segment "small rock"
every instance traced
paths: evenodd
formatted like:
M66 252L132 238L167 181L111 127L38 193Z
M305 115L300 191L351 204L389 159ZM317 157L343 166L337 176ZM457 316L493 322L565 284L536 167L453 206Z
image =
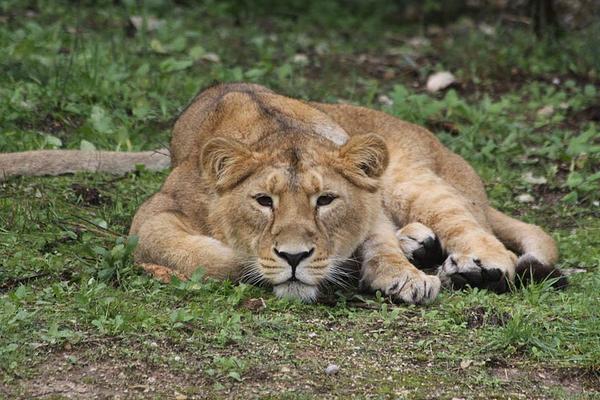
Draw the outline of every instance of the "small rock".
M561 81L558 77L556 77L552 79L552 83L555 85L560 85Z
M378 96L378 102L383 105L387 106L391 106L395 103L389 97L383 94Z
M284 366L280 368L280 372L284 373L285 374L289 373L290 372L291 372L290 368L289 368L285 366Z
M176 392L175 393L175 399L178 400L187 400L188 397L186 395Z
M146 20L146 27L148 31L153 31L159 29L165 22L164 20L160 20L154 17L147 17ZM131 16L130 19L131 24L138 30L142 29L144 20L142 16Z
M219 56L215 53L209 52L210 53L206 53L201 56L200 57L201 60L203 60L215 63L220 63L221 61Z
M432 93L435 93L439 91L447 88L453 84L456 83L456 79L453 74L447 71L441 71L443 72L438 72L431 75L429 77L426 84L426 90Z
M302 53L299 53L295 54L292 60L294 63L302 65L306 65L309 63L309 59L307 55Z
M534 201L534 197L532 195L528 194L525 193L525 194L518 195L516 198L517 201L521 203L530 203Z
M460 362L460 368L462 369L466 369L470 367L473 363L473 360L465 359Z
M339 371L339 366L338 366L335 364L329 364L325 370L325 373L328 375L334 375L338 373Z
M555 111L554 107L550 105L548 105L543 107L537 111L537 115L541 117L548 117L552 115Z
M494 27L490 25L483 23L479 25L479 27L480 31L486 35L491 36L495 35L496 31Z
M526 172L522 177L523 180L528 183L537 185L542 184L546 184L548 180L544 177L537 177L532 174L532 172Z
M407 44L415 48L418 48L427 46L431 43L430 42L427 38L419 36L415 37L414 37L407 40Z
M317 336L318 335L314 332L309 332L307 336L310 338L313 338Z

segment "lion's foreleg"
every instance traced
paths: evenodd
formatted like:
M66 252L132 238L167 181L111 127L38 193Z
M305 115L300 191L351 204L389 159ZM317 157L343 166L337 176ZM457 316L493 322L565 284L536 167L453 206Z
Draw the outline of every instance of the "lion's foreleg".
M438 294L440 287L440 281L438 277L425 274L413 266L404 255L398 244L395 234L393 224L382 213L376 226L362 245L360 251L363 262L361 272L361 287L372 290L379 290L396 300L412 303L423 303L433 300Z
M237 279L240 275L243 262L240 257L230 248L218 240L192 231L187 226L182 216L169 212L162 212L151 217L140 225L136 232L139 239L135 257L137 263L162 266L171 269L177 274L189 277L200 267L204 270L205 276L217 279Z
M405 180L398 183L394 188L391 201L387 204L389 212L405 223L418 222L430 228L438 237L444 249L449 255L440 269L440 277L448 284L452 283L454 287L461 287L467 284L473 286L489 288L498 291L505 291L507 287L506 282L514 278L516 261L516 256L505 248L503 244L493 235L486 220L482 219L477 208L485 205L473 204L453 187L433 173L422 173L413 177L410 181Z

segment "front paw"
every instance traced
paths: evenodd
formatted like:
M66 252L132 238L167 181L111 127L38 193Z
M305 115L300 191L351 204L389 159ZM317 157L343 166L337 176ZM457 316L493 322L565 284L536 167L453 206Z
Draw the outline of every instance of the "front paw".
M504 293L510 289L510 284L514 276L515 264L515 256L506 250L506 254L499 254L494 257L493 256L479 257L475 255L469 254L454 253L450 255L439 269L438 274L444 286L459 290L468 286L488 289L497 293Z
M397 231L396 236L399 241L399 244L404 254L411 262L415 266L420 269L426 269L436 267L442 264L445 258L443 252L440 241L436 235L431 229L420 223L410 223Z
M400 271L396 274L386 278L376 280L370 287L374 290L378 290L382 291L384 295L389 296L395 302L402 302L410 304L424 304L433 301L439 293L441 285L440 279L434 275L428 275L416 269L408 271Z

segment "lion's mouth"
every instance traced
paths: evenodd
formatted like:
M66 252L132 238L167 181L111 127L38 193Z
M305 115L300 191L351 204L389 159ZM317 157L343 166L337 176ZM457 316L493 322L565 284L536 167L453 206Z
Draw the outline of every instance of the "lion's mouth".
M296 278L294 279L290 278L290 279L282 283L273 286L274 292L278 298L296 298L306 302L314 302L317 298L319 291L318 287L315 285L308 284Z

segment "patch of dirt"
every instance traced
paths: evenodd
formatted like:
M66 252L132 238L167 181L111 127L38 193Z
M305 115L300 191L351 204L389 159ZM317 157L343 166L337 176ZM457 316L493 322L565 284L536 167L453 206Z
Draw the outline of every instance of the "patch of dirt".
M467 327L470 329L474 329L479 328L485 326L504 326L511 318L510 314L504 312L500 313L493 311L491 312L480 306L464 310L467 317Z
M559 204L562 198L570 192L566 189L551 188L546 185L534 185L532 189L534 193L534 197L538 203L542 204L546 207L553 207Z
M263 298L252 298L245 300L241 305L241 307L252 312L253 313L258 313L262 311L266 308L266 304Z
M36 368L36 374L33 378L18 382L18 386L12 385L10 389L3 389L14 399L47 398L88 399L135 399L158 398L173 398L188 399L183 393L189 393L189 386L203 385L207 384L202 376L173 372L167 363L163 365L155 365L137 360L131 361L126 359L104 358L97 360L87 360L84 355L80 355L75 351L62 351L50 357L47 361ZM204 398L204 396L192 396L191 398Z
M45 132L61 138L65 138L71 130L76 129L82 125L84 121L84 119L78 116L67 116L58 118L49 113L39 120L33 120L28 119L19 123L18 126L26 130L35 130Z
M77 183L71 184L71 188L76 196L86 205L93 205L95 206L107 203L111 200L109 198L104 196L97 188L85 186Z
M514 366L510 366L495 367L490 369L490 374L500 380L504 384L511 385L523 381L525 377L532 382L536 382L539 387L546 389L554 387L561 387L570 397L592 392L599 382L594 382L581 377L577 377L573 375L569 376L559 371L547 369L529 370L520 369Z
M593 122L600 123L600 105L595 104L589 106L582 110L575 112L570 112L565 123L570 127L580 127L588 122Z

